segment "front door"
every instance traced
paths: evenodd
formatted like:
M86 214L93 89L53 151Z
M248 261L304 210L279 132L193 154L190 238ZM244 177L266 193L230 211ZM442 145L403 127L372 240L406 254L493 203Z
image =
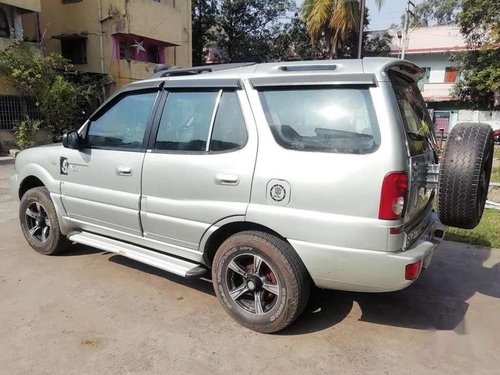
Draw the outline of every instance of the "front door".
M143 195L141 216L144 230L144 237L174 245L177 255L188 257L198 250L198 244L204 232L213 224L227 217L245 215L249 201L257 148L256 132L252 122L249 107L245 97L240 90L195 90L185 91L172 91L168 93L152 148L146 155L143 170Z
M65 149L60 161L61 185L62 199L68 215L76 226L89 231L112 236L118 232L124 232L129 234L142 235L139 213L141 188L141 172L147 141L151 113L158 92L155 90L124 93L111 100L103 109L93 116L84 130L85 146L82 150Z

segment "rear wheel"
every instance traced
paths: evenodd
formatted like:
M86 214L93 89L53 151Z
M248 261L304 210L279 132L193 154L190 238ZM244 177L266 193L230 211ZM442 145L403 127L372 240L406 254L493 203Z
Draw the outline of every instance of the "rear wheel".
M439 216L443 224L464 229L471 229L477 226L482 216L487 197L492 165L494 148L491 128L488 124L472 123L460 123L453 128L448 138L443 157L440 163L439 188Z
M254 231L247 231L233 235L224 242L218 250L214 258L212 270L214 288L220 302L228 314L240 324L255 331L269 333L281 330L293 322L303 311L308 301L310 290L310 277L301 260L294 250L286 241L266 233Z
M61 233L56 212L48 191L45 187L37 187L27 191L23 196L20 203L19 216L22 231L27 241L34 250L45 255L51 255L59 253L69 247L70 243L68 239Z

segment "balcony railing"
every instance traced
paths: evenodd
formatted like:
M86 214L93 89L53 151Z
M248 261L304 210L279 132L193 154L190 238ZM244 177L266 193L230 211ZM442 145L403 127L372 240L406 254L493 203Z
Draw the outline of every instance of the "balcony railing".
M451 93L454 83L425 83L423 86L422 95L426 100L441 99L441 100L446 99L450 100L452 98Z

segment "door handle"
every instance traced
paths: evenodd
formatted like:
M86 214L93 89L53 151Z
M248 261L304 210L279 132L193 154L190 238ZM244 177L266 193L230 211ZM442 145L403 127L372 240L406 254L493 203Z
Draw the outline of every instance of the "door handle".
M132 174L132 168L128 167L120 166L118 166L116 172L118 175L125 176L131 176Z
M221 185L238 185L239 181L239 176L235 175L220 173L218 173L215 177L215 183Z

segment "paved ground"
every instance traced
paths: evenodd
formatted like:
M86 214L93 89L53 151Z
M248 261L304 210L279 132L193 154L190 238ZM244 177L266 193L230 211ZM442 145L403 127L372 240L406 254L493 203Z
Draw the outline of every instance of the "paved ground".
M115 255L106 254L80 246L64 256L46 257L36 254L25 243L17 223L17 205L7 194L5 177L13 167L0 165L0 374L105 374L109 373L160 374L295 374L370 373L402 374L427 373L498 373L500 365L500 250L471 247L449 242L441 245L432 265L412 287L401 292L376 295L322 291L316 291L305 314L292 328L275 335L262 335L243 329L226 316L212 292L211 284L204 281L190 282Z

